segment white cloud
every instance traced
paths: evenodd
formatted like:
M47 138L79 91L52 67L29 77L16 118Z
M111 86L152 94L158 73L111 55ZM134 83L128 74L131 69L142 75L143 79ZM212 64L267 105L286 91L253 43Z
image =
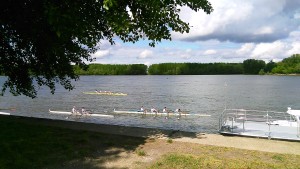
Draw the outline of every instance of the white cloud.
M150 62L145 62L142 64L149 66L153 63Z
M242 47L236 51L236 54L240 56L244 56L242 55L246 56L249 55L255 46L254 43L244 43L246 44L242 45Z
M97 43L97 47L100 49L104 50L110 48L112 46L110 42L107 40L101 40L101 41ZM114 46L118 46L116 45L118 44L114 45Z
M299 25L298 31L294 31L290 33L289 38L291 40L295 41L299 41L300 33L300 27Z
M251 6L246 5L246 4L239 6L238 6L231 0L231 1L224 2L226 1L220 1L216 2L212 1L211 2L213 6L214 10L210 15L208 15L201 11L199 12L195 12L190 9L186 7L182 7L181 17L184 21L189 22L192 27L189 34L183 34L185 35L178 34L174 34L175 36L173 37L181 39L184 38L189 38L197 36L203 36L212 34L217 31L224 31L227 25L233 22L239 21L244 19L248 14L251 10ZM236 15L236 14L238 10L244 11L239 15Z
M212 55L217 53L217 51L215 50L210 49L210 50L203 51L205 52L202 54L207 55Z
M180 53L178 56L183 59L190 59L192 56L193 51L191 49L187 49L181 52Z
M103 58L107 56L109 56L110 53L109 50L98 50L97 52L91 55L93 58L99 59Z
M215 9L211 15L206 15L203 11L193 12L185 7L182 8L181 17L184 20L189 22L192 27L189 34L172 34L172 42L167 41L157 44L155 48L150 48L147 41L139 42L133 45L124 43L117 40L115 45L112 46L108 41L101 41L98 46L101 49L93 55L98 58L98 62L110 64L124 64L143 63L147 65L156 63L177 62L199 62L203 63L226 62L240 62L250 58L261 59L267 61L273 60L279 61L296 53L300 53L300 44L299 40L300 34L300 13L299 8L300 4L300 0L249 0L245 1L237 0L209 0Z
M140 59L142 59L151 58L153 56L153 52L150 50L146 50L148 49L144 50L139 54L140 55L136 58Z
M271 60L276 58L274 57L281 57L286 55L285 52L286 51L288 47L287 44L280 41L275 41L277 42L269 43L263 43L257 44L251 54L251 57L256 59Z
M257 29L257 31L253 34L257 35L272 34L273 32L273 28L268 26L264 26L262 27Z
M297 20L299 12L295 6L300 5L300 1L296 0L249 0L245 1L237 0L210 0L214 9L212 13L208 15L201 11L197 13L186 7L182 8L181 17L184 21L189 22L192 27L189 34L182 35L177 33L173 33L173 38L189 41L200 41L212 39L216 39L220 41L229 41L242 43L243 42L253 42L257 43L264 42L273 42L282 38L288 37L289 33L297 29L300 24L299 19Z
M300 42L293 42L291 45L291 47L287 52L288 55L290 56L294 54L300 54Z

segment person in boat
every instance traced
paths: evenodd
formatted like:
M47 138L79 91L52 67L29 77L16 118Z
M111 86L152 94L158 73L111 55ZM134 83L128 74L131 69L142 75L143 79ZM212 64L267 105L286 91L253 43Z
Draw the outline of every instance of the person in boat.
M95 92L98 93L100 92L96 89Z
M72 114L76 115L78 111L74 105L72 109Z
M140 112L143 112L143 114L146 114L146 111L143 106L142 106L140 110Z
M140 110L141 112L145 112L145 110L143 106L142 106Z
M151 113L155 113L155 115L157 115L158 111L154 108L151 108Z
M168 119L169 115L169 112L166 107L164 107L163 112L164 113L165 113L168 115L164 118Z
M84 115L88 115L89 113L83 106L82 109L81 114Z
M178 114L178 119L180 119L182 111L181 113L181 109L176 109L175 112L176 113Z

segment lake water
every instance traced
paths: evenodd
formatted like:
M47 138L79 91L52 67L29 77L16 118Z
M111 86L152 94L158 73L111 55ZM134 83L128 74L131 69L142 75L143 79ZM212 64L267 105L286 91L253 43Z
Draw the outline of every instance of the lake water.
M14 115L77 121L91 123L112 124L117 125L178 130L187 131L212 133L216 133L218 129L218 122L219 116L225 107L230 108L238 108L262 110L286 111L288 106L294 109L300 109L300 76L273 76L229 75L209 75L177 76L81 76L79 81L74 82L76 89L70 91L64 90L61 86L57 85L55 94L53 96L47 87L42 87L39 91L38 98L33 99L23 96L13 97L7 91L4 96L0 97L0 108L16 107L16 110L10 113ZM113 114L113 109L123 110L124 109L138 109L142 106L149 109L152 107L162 110L164 106L171 110L178 108L188 111L192 114L208 114L212 116L208 117L200 117L194 116L184 117L178 120L175 116L168 119L160 117L133 115L117 115L113 118L105 118L93 117L81 118L69 117L62 115L55 115L47 113L49 109L53 110L70 111L73 106L84 107L91 110L95 113ZM128 93L127 96L87 95L82 92L97 90ZM0 77L0 82L2 85L6 77Z

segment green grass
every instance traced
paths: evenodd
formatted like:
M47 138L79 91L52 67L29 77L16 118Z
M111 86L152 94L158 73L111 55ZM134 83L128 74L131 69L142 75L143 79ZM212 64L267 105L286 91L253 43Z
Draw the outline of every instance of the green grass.
M177 153L173 153L165 154L160 160L155 162L150 168L153 169L159 168L162 169L180 169L184 168L193 169L205 168L232 169L279 169L283 168L294 169L298 169L300 165L300 155L284 154L280 154L238 149L234 148L230 148L207 146L200 146L195 149L199 152L193 154Z
M167 143L173 143L173 140L169 138L168 140L167 138Z
M43 168L46 166L58 166L75 159L93 158L94 154L96 153L105 155L105 150L111 147L119 147L123 149L134 150L139 145L144 143L144 139L138 138L120 136L91 132L66 129L55 127L50 127L42 125L26 123L21 120L14 118L6 118L0 117L0 169L26 169Z
M145 151L141 149L138 149L135 151L138 156L145 156L146 154L146 152Z

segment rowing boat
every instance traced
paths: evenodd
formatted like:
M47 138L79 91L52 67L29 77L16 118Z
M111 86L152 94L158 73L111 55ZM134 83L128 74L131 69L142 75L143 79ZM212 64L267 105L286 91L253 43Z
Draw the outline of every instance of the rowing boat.
M170 116L181 116L179 115L184 116L201 116L208 117L212 115L202 114L195 114L185 113L183 112L179 114L180 113L171 112L167 113L163 112L156 112L158 113L152 112L147 112L149 111L144 112L139 110L115 110L115 108L113 112L117 114L134 114L149 115L153 115Z
M108 92L83 92L84 94L95 95L103 95L118 96L125 96L128 94L124 93L120 93Z
M145 112L136 110L115 110L115 108L113 112L119 114L145 114ZM151 114L151 112L147 112L146 114Z
M77 116L85 116L100 117L109 117L113 118L115 116L111 115L101 114L90 113L86 114L82 114L78 112L79 113L73 114L72 112L60 111L55 111L49 110L49 113L56 114L72 115Z

